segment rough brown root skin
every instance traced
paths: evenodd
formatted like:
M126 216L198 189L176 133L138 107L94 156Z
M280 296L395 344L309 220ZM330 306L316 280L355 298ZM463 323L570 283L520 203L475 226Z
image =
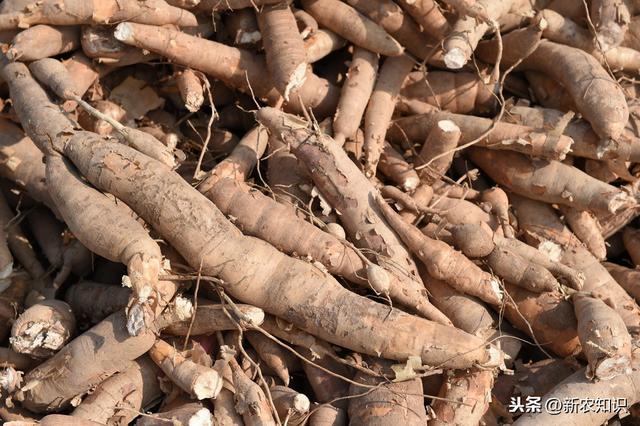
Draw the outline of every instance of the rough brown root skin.
M169 423L192 426L211 426L219 424L214 422L214 418L208 408L201 403L186 403L175 408L164 410L151 416L139 418L136 422L136 426L165 426ZM221 423L221 425L228 426L234 426L231 424ZM217 403L217 398L214 403Z
M440 179L449 168L453 159L454 154L461 137L461 132L459 127L451 120L439 120L431 129L422 147L415 164L416 168L423 168L419 171L420 179L428 184L432 184L436 181Z
M32 357L18 353L9 348L0 347L0 368L12 368L16 370L25 371L29 370L37 364L37 361L32 358Z
M515 238L515 232L509 222L509 202L507 194L500 187L493 187L482 192L481 199L485 207L489 209L489 211L497 217L501 225L505 237L510 238Z
M585 376L585 369L579 370L558 384L542 397L541 403L543 407L549 399L558 398L584 398L584 394L594 398L606 398L610 395L625 399L629 407L638 402L638 395L637 390L640 385L640 373L635 362L631 374L620 375L610 380L593 382ZM513 424L519 426L535 426L543 424L560 424L590 426L599 426L616 414L607 411L599 413L592 412L580 413L560 413L554 416L544 410L540 413L532 414L524 414Z
M342 215L341 221L355 246L375 251L376 262L390 274L392 283L398 283L390 286L390 297L419 312L424 316L439 322L445 322L444 316L429 304L424 287L417 278L415 264L399 239L386 224L374 200L377 191L339 145L327 136L313 134L311 130L307 129L305 123L294 117L286 115L272 108L264 108L258 112L258 119L267 127L273 135L290 145L296 156L308 170L314 170L313 176L315 185L331 206Z
M560 221L554 210L546 204L516 196L510 196L518 221L519 227L524 233L524 238L527 243L544 250L548 247L552 248L557 256L556 260L571 268L581 272L585 278L583 290L601 295L606 299L611 299L617 307L618 314L622 316L628 328L632 330L640 328L640 309L634 301L615 281L603 266Z
M157 367L146 355L136 360L125 370L112 376L104 381L74 409L71 415L78 420L85 420L103 424L115 423L120 424L127 424L137 417L138 413L163 395L157 377L159 371Z
M222 387L222 378L217 370L198 364L186 358L179 352L169 344L161 340L157 340L149 351L149 356L176 385L186 392L199 400L212 398L215 399Z
M386 219L411 250L424 263L431 277L445 281L462 292L476 296L492 305L499 306L502 301L502 290L498 281L490 274L482 270L462 254L454 249L444 242L432 239L423 234L416 228L404 222L399 215L392 210L382 198L378 196L376 200Z
M51 144L65 153L93 185L108 190L133 209L188 261L193 268L201 269L203 274L218 276L226 283L229 294L241 301L258 306L297 325L301 328L326 340L362 352L379 354L387 358L404 360L411 355L420 356L426 364L444 364L449 367L464 368L474 364L493 365L500 362L500 352L460 331L390 309L346 290L333 279L304 262L295 260L279 252L267 243L241 235L210 202L181 177L162 164L125 146L102 140L95 135L74 131L71 124L61 120L61 113L48 102L35 103L27 99L29 71L12 76L11 90L15 108L24 123L33 123L28 128L32 139L38 138L44 147L51 149ZM123 343L136 343L136 338L122 338ZM52 125L36 132L34 119L39 126ZM53 116L50 124L46 119L45 110ZM198 216L190 215L191 211L201 212ZM3 76L10 74L6 65ZM73 395L83 392L73 388ZM16 87L16 79L23 80ZM442 344L441 338L451 343ZM69 401L64 397L60 404Z
M432 111L432 112L396 119L387 132L387 137L390 142L402 143L407 139L421 144L424 140L424 135L429 133L436 123L441 120L451 120L459 127L462 133L459 145L468 143L488 132L487 136L475 144L479 146L483 146L492 150L502 150L518 152L532 156L558 160L563 160L570 151L574 141L565 135L555 136L531 127L501 122L494 124L491 119L473 116L444 112Z
M349 384L343 380L307 362L302 362L302 366L317 401L323 403L329 402L339 397L343 397L349 395ZM313 363L341 376L351 378L352 375L346 367L335 360L328 356L324 356L320 357L309 349L301 347L295 349ZM331 402L333 406L346 410L348 405L348 400L339 400Z
M273 370L286 386L289 386L290 376L289 369L286 360L288 359L287 355L282 347L261 333L254 331L245 332L245 336L251 345L256 351L261 359Z
M43 154L31 140L25 136L23 131L19 127L8 120L3 120L0 120L0 133L2 136L0 139L0 175L5 178L16 183L21 188L27 191L31 197L37 201L41 202L51 209L54 208L53 203L48 193L45 182L45 166L43 162Z
M346 80L342 87L340 98L333 121L333 134L336 141L343 141L354 136L360 126L361 121L370 98L373 91L378 69L379 60L378 55L362 48L356 47L354 50L352 60L348 70Z
M427 419L422 396L422 382L419 378L398 382L382 384L385 380L359 371L353 381L372 386L381 385L373 389L359 386L352 384L350 388L350 395L359 397L350 399L348 411L351 425L356 426L363 426L368 424L411 425L426 424ZM391 363L385 360L368 358L367 362L368 366L378 373L382 373L385 368L389 369Z
M352 7L340 1L334 0L302 0L302 7L316 19L318 23L334 32L355 45L385 56L396 56L403 53L403 47L380 26Z
M500 245L500 241L504 239L494 234L489 227L485 225L466 224L456 226L452 231L454 241L464 254L472 258L476 257L483 258L492 272L507 282L537 293L548 291L555 291L560 289L560 285L550 271L533 259L521 255L515 251Z
M112 28L103 26L85 26L82 28L81 41L82 49L85 54L91 58L102 64L119 66L120 67L149 61L155 59L159 59L159 56L135 47L129 46L115 39Z
M481 39L491 27L490 22L492 21L496 22L512 8L517 2L510 0L497 2L480 0L474 3L482 10L485 19L478 21L475 16L470 15L460 14L458 20L452 25L451 32L443 44L445 66L450 69L460 69L468 62Z
M70 165L60 156L48 156L47 167L47 179L51 188L50 193L60 213L71 230L83 244L93 252L113 261L120 261L128 266L128 283L133 289L133 296L129 328L132 335L138 333L141 327L149 326L155 317L155 305L160 300L157 294L158 282L158 275L160 271L161 255L159 246L127 210L118 206L114 201L86 184L70 169ZM136 311L133 306L145 307L150 303L154 305L140 318L135 318ZM94 237L100 235L100 240Z
M614 213L626 206L636 204L635 200L620 189L595 179L578 169L557 161L541 162L532 160L518 153L506 152L499 153L495 151L473 148L469 151L471 159L497 183L520 195L549 203L556 203L583 210L590 210L595 212Z
M227 426L244 426L243 417L235 410L235 403L234 399L235 389L231 368L227 365L223 370L223 386L218 396L214 401L214 410L213 415L215 424Z
M328 405L313 406L311 417L309 417L309 426L322 426L343 425L348 423L347 414L346 410Z
M286 206L281 204L240 182L234 182L228 179L223 179L208 189L199 188L227 217L233 218L234 223L246 234L263 239L288 254L319 261L330 273L345 277L350 281L360 285L368 286L366 270L366 264L356 251L336 238L297 216Z
M62 7L56 0L43 0L20 15L19 26L27 26L35 24L44 24L70 26L85 24L111 24L115 22L130 21L153 25L161 25L172 24L180 26L196 26L198 22L194 14L183 9L171 6L162 0L147 0L143 3L133 0L93 0L88 3L78 0L66 1Z
M640 299L640 271L615 264L614 263L604 262L603 264L611 275L622 288L638 302Z
M70 307L67 303L57 300L47 300L32 306L20 315L13 325L10 341L13 349L17 352L40 358L47 358L65 346L75 332L76 322Z
M237 324L225 314L225 306L203 300L198 301L198 307L188 318L184 318L184 314L174 309L169 309L158 322L164 334L179 336L185 336L189 335L193 336L206 335L220 331L237 329ZM258 326L262 324L266 315L262 309L249 305L237 304L236 307L243 315L243 319L249 321L254 325Z
M438 426L456 424L478 424L489 407L494 380L494 371L477 370L446 371L444 380L438 396L445 399L435 399L431 406L435 418L429 421L429 425Z
M577 335L577 322L571 304L558 294L549 292L541 293L534 293L513 285L506 284L506 292L513 301L505 304L505 318L518 329L535 338L542 348L552 351L561 357L574 356L581 352L580 342ZM553 312L552 320L549 320L550 312Z
M95 324L117 311L125 308L131 296L131 289L124 287L88 281L82 281L73 285L66 291L65 298L66 302L70 305L75 316L81 323L87 322L90 324Z
M391 121L397 98L404 80L415 64L408 55L402 55L397 57L387 58L381 69L366 110L364 120L364 132L365 136L363 148L364 154L364 165L365 175L370 178L375 176L377 165L384 147L386 133Z
M266 54L267 67L276 88L287 102L291 94L297 91L305 82L307 73L306 54L304 43L297 27L295 18L288 3L284 2L279 4L265 6L257 12L259 25L263 40L263 44Z
M607 254L605 240L602 234L597 218L591 212L561 206L560 209L568 226L576 236L598 260L605 260Z
M617 140L621 135L629 118L629 110L622 90L595 58L588 53L576 48L559 44L546 40L542 40L536 50L519 64L518 69L540 71L559 82L567 91L586 120L590 122L596 134L603 140ZM487 57L480 47L477 52L482 59L491 61L492 53L496 49L494 44L487 49ZM515 31L504 37L504 51L514 49L510 44L510 36L514 33L514 38L518 36ZM508 66L513 64L503 58L503 65Z
M46 25L37 25L20 32L14 39L6 54L7 58L13 61L19 60L24 62L28 62L61 54L77 49L80 45L80 31L78 27L54 27Z
M324 29L319 29L319 30L306 39L304 43L308 63L312 64L327 56L332 52L346 46L346 40L332 31Z
M31 287L27 274L14 274L11 278L9 287L0 292L0 339L4 340L9 335L13 321L17 318L17 312L22 311L26 296Z
M102 424L95 422L91 421L82 419L77 419L71 416L58 414L51 414L42 418L38 423L39 425L48 426L61 426L65 425L70 426L99 426Z
M25 407L35 412L43 412L60 410L69 406L73 398L86 392L91 388L117 372L125 370L131 362L149 350L155 340L153 332L145 330L136 336L130 336L126 330L126 319L123 311L112 315L83 334L74 339L55 355L26 374L24 379L25 385L15 398ZM119 354L118 358L112 355Z
M414 169L404 158L401 153L396 150L386 141L380 157L380 161L378 167L381 173L397 184L406 191L411 192L417 188L420 183L420 179L417 172Z
M118 25L114 33L116 38L124 43L155 52L169 58L172 62L193 68L222 81L231 87L259 98L267 100L269 104L276 105L281 95L275 88L270 78L264 78L265 59L249 51L236 48L166 28L126 22ZM302 113L304 107L312 109L316 117L326 117L334 111L339 97L339 89L325 80L311 73L307 73L305 84L297 90L291 101L283 105L286 110Z
M260 387L249 378L242 370L236 361L233 358L230 363L235 391L234 399L235 401L235 409L243 418L246 425L258 424L266 426L276 426L271 408L266 396Z
M578 323L578 333L584 353L589 363L586 373L588 379L603 380L609 380L619 375L631 373L631 367L632 349L631 339L623 320L614 309L601 300L584 293L575 293L572 298Z
M361 13L367 16L379 25L403 46L407 52L421 60L429 59L435 52L437 43L419 29L418 25L411 17L406 15L402 9L393 0L348 0L347 2Z
M447 20L434 0L398 0L397 2L422 28L422 30L426 32L437 40L443 39L449 32L451 28Z

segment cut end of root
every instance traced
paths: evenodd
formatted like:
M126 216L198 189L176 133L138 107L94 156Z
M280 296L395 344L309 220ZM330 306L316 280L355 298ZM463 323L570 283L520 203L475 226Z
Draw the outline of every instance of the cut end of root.
M21 330L20 334L10 338L10 342L13 349L19 353L31 355L37 357L48 357L62 348L66 343L70 336L64 332L64 328L57 320L53 323L43 322L33 322L27 327Z
M213 426L213 417L210 411L206 408L201 408L190 418L188 422L188 426Z
M307 64L305 63L301 63L295 68L293 72L289 77L288 82L285 88L283 95L285 101L289 101L290 94L294 92L303 85L306 80Z
M241 45L249 45L258 43L262 40L262 36L260 31L255 31L243 32L245 31L238 33L235 39L235 43Z
M489 359L482 367L497 367L501 368L501 369L505 367L504 360L505 353L493 345L490 345L487 351L489 355Z
M204 102L204 96L199 93L190 93L186 96L185 103L185 108L190 112L196 112L200 109Z
M562 256L562 250L561 246L549 240L541 242L538 246L538 250L543 253L547 255L551 261L555 262L559 262Z
M310 409L310 401L306 395L300 393L296 395L293 399L293 409L299 413L307 413Z
M366 267L367 277L368 281L371 286L377 293L382 294L388 294L390 287L390 279L387 272L381 267L377 265L371 263Z
M467 60L466 56L462 50L458 48L454 48L444 54L444 60L445 64L448 69L460 69L466 64Z
M416 189L420 183L420 179L416 177L409 177L404 180L403 187L405 190L410 192Z
M496 297L500 302L503 300L503 292L501 288L500 283L497 279L493 278L490 281L490 283L492 290Z
M117 25L114 31L114 37L118 40L124 42L133 42L133 30L132 26L128 23L124 22Z
M612 379L620 375L631 373L631 362L629 358L625 356L618 356L616 357L606 358L600 361L595 368L595 371L588 367L586 374L587 378L591 379L606 380Z
M145 326L144 311L144 307L140 304L136 302L130 308L127 314L127 330L130 336L136 336L142 331Z
M185 321L189 319L193 316L194 311L192 302L187 298L180 296L176 296L174 303L174 310L177 317L180 321Z
M14 392L20 387L22 380L22 373L17 371L13 368L9 367L2 370L0 370L0 390L1 390L8 394L12 394Z
M251 307L251 308L244 312L245 315L250 322L254 325L260 325L264 322L265 316L265 314L263 310L259 308L255 307Z
M460 132L459 128L453 121L449 120L441 120L439 121L438 121L437 125L442 132L447 133Z
M636 204L635 199L631 196L625 193L621 193L613 197L613 199L609 202L608 209L611 214L615 213L622 209Z
M195 380L193 387L194 394L198 400L209 399L215 399L221 391L223 383L219 374L216 371L212 370L200 374Z

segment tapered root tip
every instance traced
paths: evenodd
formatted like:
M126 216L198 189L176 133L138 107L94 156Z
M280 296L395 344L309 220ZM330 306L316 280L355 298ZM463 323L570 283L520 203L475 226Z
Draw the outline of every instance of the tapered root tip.
M448 69L460 69L466 64L467 60L466 56L462 50L458 48L454 48L444 54L444 60L445 64Z
M118 40L124 42L133 42L133 27L129 23L125 22L117 25L114 31L114 37Z
M555 262L559 262L562 256L562 251L563 253L562 247L554 242L547 240L541 242L538 246L538 250L543 253L547 255L551 261Z
M221 391L223 383L219 374L215 370L210 370L199 375L195 380L193 387L194 394L198 400L209 399L215 399Z

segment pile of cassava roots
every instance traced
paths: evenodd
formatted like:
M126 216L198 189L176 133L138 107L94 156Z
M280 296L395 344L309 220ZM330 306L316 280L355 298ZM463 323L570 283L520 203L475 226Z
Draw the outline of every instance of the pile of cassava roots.
M640 425L640 80L640 0L0 0L0 424L60 426L249 426Z

